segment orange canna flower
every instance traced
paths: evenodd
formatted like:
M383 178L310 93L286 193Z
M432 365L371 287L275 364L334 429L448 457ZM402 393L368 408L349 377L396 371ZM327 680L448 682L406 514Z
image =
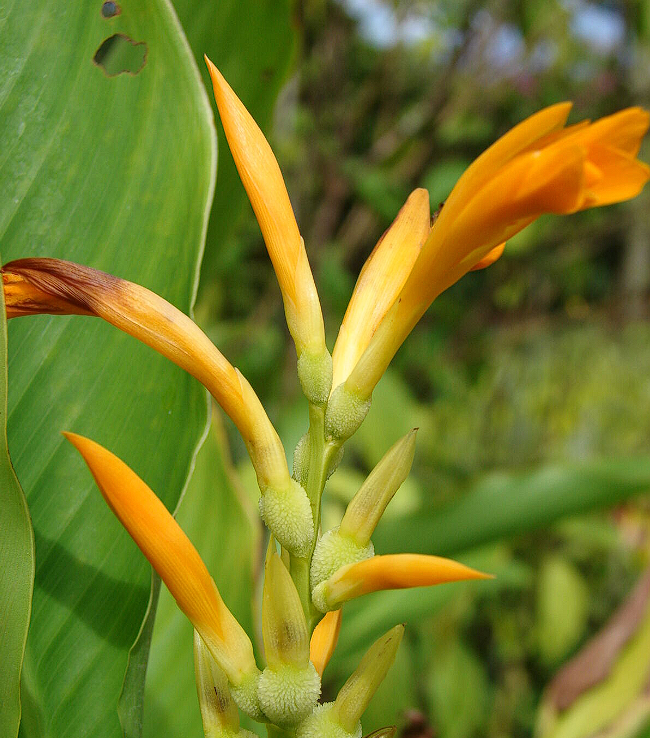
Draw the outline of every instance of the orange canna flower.
M212 80L215 98L227 140L240 176L260 226L282 293L288 326L296 345L298 356L306 350L315 356L326 350L322 313L311 270L282 175L276 159L264 135L244 106L213 63L206 56L205 60Z
M65 437L76 447L86 462L106 502L163 580L179 606L192 623L215 660L236 687L258 672L250 639L224 603L213 580L198 553L176 521L156 495L125 463L94 441L73 433L64 433Z
M393 554L389 555L378 555L362 561L344 566L324 582L315 587L312 593L314 604L323 612L339 608L345 601L380 590L410 588L471 579L488 579L493 577L478 571L450 559L434 556L415 554Z
M562 103L548 107L519 124L483 153L460 178L440 212L397 298L382 320L346 381L346 390L366 400L400 345L435 298L470 270L487 266L501 256L504 242L544 213L569 214L583 209L627 200L637 195L650 177L650 167L636 159L641 140L648 128L650 115L640 108L630 108L593 123L586 122L564 129L571 103Z
M310 642L310 660L315 667L319 675L322 677L324 670L332 656L337 644L341 626L342 618L342 609L328 611L317 625L312 634Z

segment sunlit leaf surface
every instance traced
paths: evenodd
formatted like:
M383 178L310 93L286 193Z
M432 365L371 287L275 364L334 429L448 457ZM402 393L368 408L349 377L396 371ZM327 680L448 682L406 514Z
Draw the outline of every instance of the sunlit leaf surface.
M101 2L57 3L38 1L5 3L0 18L0 171L0 246L3 260L41 255L69 258L151 287L187 313L191 306L213 182L216 155L207 100L193 60L169 3L164 0L120 0L118 14L105 18ZM36 547L36 582L22 682L23 716L21 735L42 738L69 736L121 736L117 706L125 676L128 652L138 632L149 600L150 568L105 505L81 459L59 434L66 429L89 435L126 460L172 509L177 502L205 425L207 396L197 383L149 349L94 318L35 317L13 320L9 327L9 443L17 474L25 490L34 524ZM127 38L120 55L131 47L146 48L141 67L130 56L93 58L104 41L117 33Z

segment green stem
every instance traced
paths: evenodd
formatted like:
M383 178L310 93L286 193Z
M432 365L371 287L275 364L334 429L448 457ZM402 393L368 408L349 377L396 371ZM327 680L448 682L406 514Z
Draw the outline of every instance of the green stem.
M306 618L311 630L320 617L311 601L311 592L309 584L309 573L311 560L320 525L320 503L327 476L327 472L332 459L339 449L340 443L326 442L324 431L324 408L309 404L309 466L307 480L306 491L310 502L314 524L314 543L307 557L301 558L292 556L290 567L291 575L296 586Z

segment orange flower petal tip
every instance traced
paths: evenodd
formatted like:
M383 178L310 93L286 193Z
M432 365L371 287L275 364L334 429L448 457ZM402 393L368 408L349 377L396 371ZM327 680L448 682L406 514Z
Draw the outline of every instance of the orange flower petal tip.
M375 591L426 586L473 579L491 579L494 575L486 574L450 559L434 556L415 554L377 555L369 559L342 567L326 581L314 588L312 595L315 604L322 612L338 608L346 601Z
M471 268L469 272L476 272L480 269L486 269L500 259L506 246L506 242L505 241L496 246Z
M107 503L163 580L181 608L200 632L205 635L206 629L219 639L223 636L221 621L224 606L213 580L195 548L164 505L147 485L119 458L94 441L74 433L62 433L82 455Z
M310 644L310 660L318 673L322 677L324 670L332 656L338 641L342 619L342 610L338 609L325 614L312 633Z

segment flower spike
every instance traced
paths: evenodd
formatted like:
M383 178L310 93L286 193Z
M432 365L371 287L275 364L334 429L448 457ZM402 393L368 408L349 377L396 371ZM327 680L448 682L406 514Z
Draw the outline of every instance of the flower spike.
M310 401L326 402L331 384L331 358L326 350L322 312L303 240L300 234L282 175L276 159L264 135L244 106L213 63L206 56L205 60L212 80L215 98L229 147L259 224L281 289L288 326L295 343L299 360L305 353L308 358L302 361L315 366L320 383L309 376L312 365L300 372L303 385L309 382L320 386L304 388Z
M650 167L636 159L641 140L650 122L650 114L639 108L630 108L591 124L585 123L563 129L570 107L570 103L562 103L543 110L519 124L484 152L463 174L447 199L422 248L398 297L379 325L345 383L344 405L353 398L359 403L369 399L376 384L400 345L435 298L470 270L486 266L500 256L502 244L544 213L567 214L580 210L626 200L637 195L650 177Z
M317 671L321 677L336 647L340 631L342 616L342 610L338 609L325 614L313 631L310 643L310 660L314 665Z
M363 595L380 590L410 588L473 579L489 579L493 577L478 571L450 559L434 556L415 554L380 555L342 567L326 581L315 587L312 593L314 604L323 612L339 608L344 602Z
M239 687L257 678L258 672L250 639L224 603L213 580L195 548L167 509L150 488L120 459L92 440L73 433L64 433L65 437L76 447L86 462L106 502L165 583L180 608L191 621L215 660L235 687Z
M309 502L303 489L290 476L282 443L252 387L239 371L230 364L203 332L190 318L158 295L141 286L88 267L57 259L33 258L14 261L2 267L8 317L42 313L65 313L98 316L145 343L197 378L209 391L234 422L243 437L255 468L262 496L260 503L265 521L288 550L303 552L309 548L313 537L313 523Z

